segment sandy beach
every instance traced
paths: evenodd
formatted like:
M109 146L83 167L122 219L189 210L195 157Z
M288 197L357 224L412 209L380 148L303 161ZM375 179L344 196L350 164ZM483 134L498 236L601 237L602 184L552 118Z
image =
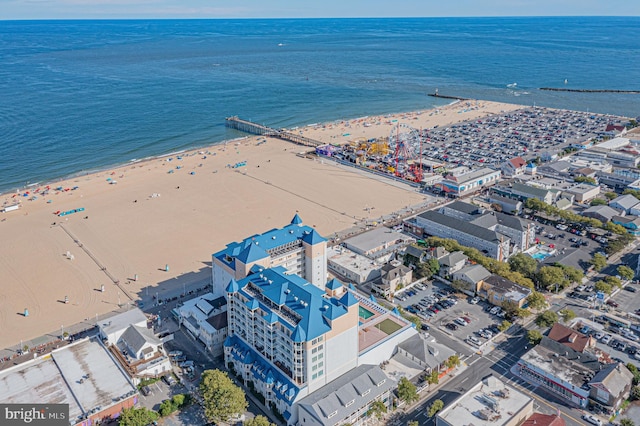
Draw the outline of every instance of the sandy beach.
M306 224L328 237L364 218L382 216L407 206L420 204L425 198L409 186L393 185L370 177L364 173L297 155L307 149L277 139L249 137L203 149L154 159L68 180L50 185L49 193L31 200L34 192L46 188L45 184L21 192L0 195L0 204L7 206L20 201L21 209L0 214L0 278L0 349L47 333L60 334L61 328L106 313L133 299L149 300L154 294L178 290L190 285L201 285L209 280L211 255L231 242L287 224L297 211ZM448 124L520 107L516 105L472 101L459 103L434 110L339 121L295 129L308 137L327 142L344 142L354 138L386 137L398 121L419 129ZM85 209L62 217L53 213L73 209ZM245 166L231 167L243 161Z

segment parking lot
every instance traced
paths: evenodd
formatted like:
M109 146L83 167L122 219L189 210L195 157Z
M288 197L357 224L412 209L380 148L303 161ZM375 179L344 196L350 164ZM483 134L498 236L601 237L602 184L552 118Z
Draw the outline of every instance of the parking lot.
M472 349L476 349L498 334L497 326L501 323L503 319L494 314L488 313L492 306L482 300L471 304L471 297L460 294L454 295L451 288L437 280L428 283L423 290L414 288L400 294L400 298L396 298L396 303L419 318L430 327L436 327L441 331L463 342Z
M556 250L557 254L546 259L547 263L555 257L562 255L568 250L578 248L591 256L597 252L603 251L607 243L602 243L589 238L589 233L585 231L585 235L576 234L571 232L572 228L568 227L564 231L556 228L553 224L546 224L536 220L534 222L536 229L536 236L541 243L551 246ZM587 262L589 259L585 259Z

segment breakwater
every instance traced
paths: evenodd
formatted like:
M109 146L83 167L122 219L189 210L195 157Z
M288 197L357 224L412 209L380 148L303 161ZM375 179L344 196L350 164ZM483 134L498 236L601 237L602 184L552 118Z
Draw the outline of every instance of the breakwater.
M283 129L275 129L246 120L241 119L236 116L225 118L225 126L247 133L274 137L301 145L312 147L324 145L324 143Z
M588 93L608 93L629 94L640 94L640 90L625 90L603 89L579 89L561 88L543 87L538 90L547 91L569 92Z

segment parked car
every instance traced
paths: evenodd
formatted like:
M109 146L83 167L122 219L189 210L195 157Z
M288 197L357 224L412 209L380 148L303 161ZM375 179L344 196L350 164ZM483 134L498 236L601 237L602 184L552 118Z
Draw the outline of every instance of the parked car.
M453 323L449 323L445 325L447 326L446 327L451 330L453 331L458 330L459 327L455 324Z
M467 322L463 319L459 317L454 320L455 323L461 326L466 326L467 324Z
M478 303L480 299L477 297L473 297L470 301L471 304L476 304Z
M613 307L617 308L619 305L618 303L611 299L610 299L606 301L606 304Z
M182 356L183 354L183 352L179 350L173 350L168 353L168 356L173 358L174 357Z
M466 340L470 343L477 346L479 346L483 343L480 340L473 336L467 336L467 338Z
M149 386L144 386L140 388L140 392L145 396L147 396L151 394L151 388L150 390Z
M589 414L584 414L582 417L585 421L595 426L602 426L602 421L594 416Z
M634 287L628 285L624 287L625 290L631 292L635 293L636 291L637 293L637 289Z
M164 374L166 375L162 376L162 380L169 386L172 386L176 384L176 380L174 378L172 374Z
M604 344L608 344L612 339L612 337L609 333L602 338L602 343Z

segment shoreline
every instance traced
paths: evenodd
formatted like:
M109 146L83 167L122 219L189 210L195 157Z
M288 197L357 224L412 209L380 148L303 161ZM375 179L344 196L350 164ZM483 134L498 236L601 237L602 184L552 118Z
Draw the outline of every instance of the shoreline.
M139 159L134 158L124 162L101 166L87 170L81 170L64 175L50 178L42 178L36 183L41 186L52 185L62 182L69 181L85 176L95 174L102 173L108 170L115 170L135 164L139 164L150 161L183 153L190 153L199 150L210 149L219 145L245 139L255 135L246 135L230 139L223 139L218 141L208 142L203 145L195 145L167 153L150 155ZM454 105L461 101L458 99L440 106L412 111L396 111L364 116L365 117L346 117L324 122L317 122L305 124L283 129L290 131L321 125L333 124L348 121L363 119L374 116L379 117L384 117L388 115L399 115L422 111L429 111ZM30 180L26 180L24 185L5 189L0 189L0 198L8 194L19 193L33 185ZM220 123L224 126L224 117Z
M21 200L21 209L0 214L0 230L4 244L0 246L0 274L4 280L0 295L0 348L48 334L58 325L66 326L104 315L128 302L125 293L151 307L154 295L174 294L185 288L201 287L211 280L211 255L229 243L287 224L297 212L304 222L329 239L339 232L386 218L408 207L433 202L433 198L403 183L390 184L388 180L359 170L337 166L330 161L298 155L308 149L275 138L254 136L231 139L205 148L174 151L90 174L84 173L50 183L48 194L29 200L38 188L29 187L30 195L7 193L0 198L6 205ZM524 106L480 101L478 107L473 109L457 103L432 109L331 122L300 127L295 131L320 141L343 142L346 127L354 139L387 136L397 120L415 127L443 126L500 112L519 109ZM59 217L58 212L76 212ZM25 308L30 312L28 318L23 315ZM42 190L48 184L36 183Z

